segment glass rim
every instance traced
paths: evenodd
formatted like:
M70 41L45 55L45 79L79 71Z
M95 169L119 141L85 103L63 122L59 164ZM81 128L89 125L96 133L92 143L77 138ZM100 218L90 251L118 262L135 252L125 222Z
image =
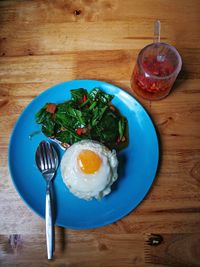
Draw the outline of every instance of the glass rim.
M147 45L143 48L141 50L138 55L137 60L138 63L143 72L148 74L151 78L162 80L164 79L168 79L175 75L176 72L177 76L180 71L182 66L182 59L179 53L175 47L166 43L161 42L159 43L151 43ZM147 48L153 46L157 45L156 44L162 45L166 47L167 47L172 50L178 59L178 63L174 71L170 74L169 75L160 77L152 74L147 70L143 67L142 62L141 63L142 56Z

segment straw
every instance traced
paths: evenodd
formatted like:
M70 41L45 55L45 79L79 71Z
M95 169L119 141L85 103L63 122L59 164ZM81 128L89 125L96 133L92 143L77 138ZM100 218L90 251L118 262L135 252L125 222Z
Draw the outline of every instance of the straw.
M156 20L154 23L154 41L153 39L154 43L160 43L160 36L161 24L159 20Z

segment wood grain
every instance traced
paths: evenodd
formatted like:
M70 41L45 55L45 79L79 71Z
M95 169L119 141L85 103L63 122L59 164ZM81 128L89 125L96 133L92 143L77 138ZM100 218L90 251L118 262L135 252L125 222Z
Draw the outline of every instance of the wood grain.
M47 265L58 266L126 266L143 266L145 260L146 262L145 266L165 265L172 266L199 266L199 247L200 237L193 234L162 234L163 241L158 245L150 245L149 242L153 235L126 234L109 234L80 233L78 237L76 233L63 232L61 228L57 228L56 235L56 249L54 261L51 262ZM45 235L15 235L17 234L7 237L0 234L0 246L2 255L1 259L1 263L6 266L13 266L13 261L17 261L19 266L27 266L27 262L31 266L46 266L47 262L45 259ZM90 252L90 256L88 259L88 249ZM116 253L120 253L118 257L116 257Z
M154 238L155 239L156 235L151 235L147 238L146 242L145 251L146 262L153 264L164 264L170 266L190 266L192 267L199 266L199 262L200 246L199 248L200 236L193 234L163 234L162 237L162 241L159 246L151 244L150 240Z
M0 165L0 266L45 266L50 265L59 267L92 266L106 267L147 266L200 266L200 150L200 15L200 1L196 0L142 0L138 1L130 0L95 0L17 1L0 1ZM160 163L156 179L149 193L138 207L127 216L117 222L101 228L84 231L78 231L56 227L56 247L55 260L51 262L46 261L45 232L44 221L30 210L19 197L12 183L7 165L9 140L12 129L22 110L40 93L54 84L71 79L97 79L113 83L133 94L129 84L132 72L139 50L152 41L152 27L155 19L160 19L162 24L161 39L176 46L183 58L183 68L171 94L165 100L153 102L139 99L147 110L154 122L160 140ZM153 234L160 234L164 240L158 246L150 246L148 242Z

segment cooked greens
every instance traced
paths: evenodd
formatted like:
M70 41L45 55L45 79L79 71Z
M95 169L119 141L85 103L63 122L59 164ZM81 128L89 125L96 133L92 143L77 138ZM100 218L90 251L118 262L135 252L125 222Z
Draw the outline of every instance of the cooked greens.
M42 126L41 130L47 137L54 138L64 144L70 145L78 141L85 139L89 139L96 140L112 148L117 146L126 139L125 134L127 126L127 121L125 117L121 116L115 107L110 103L114 96L106 93L102 91L98 88L94 88L91 92L87 92L87 90L81 88L77 89L71 90L71 100L59 104L47 103L36 115L36 122Z

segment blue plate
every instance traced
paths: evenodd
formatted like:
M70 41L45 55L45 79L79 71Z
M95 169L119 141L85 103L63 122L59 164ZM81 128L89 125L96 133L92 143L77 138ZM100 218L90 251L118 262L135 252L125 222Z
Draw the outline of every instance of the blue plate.
M59 168L54 181L54 188L56 199L56 224L67 228L80 229L94 228L109 224L116 221L131 212L143 199L152 185L157 170L159 153L158 148L158 142L155 129L150 118L142 106L131 96L121 89L108 83L94 80L75 80L59 84L45 91L33 100L24 110L18 120L15 126L10 140L9 153L9 162L10 172L15 186L24 201L38 214L43 217L45 213L45 182L37 168L35 162L35 152L40 141L46 139L42 133L34 136L30 139L29 135L34 132L40 130L40 126L35 123L35 114L42 106L48 102L53 102L58 103L70 99L70 89L83 88L90 90L97 87L108 93L115 95L112 103L117 106L123 115L128 119L129 129L129 146L117 155L120 163L119 172L119 177L113 186L111 193L100 201L95 200L89 201L82 200L72 195L68 190L62 180ZM63 153L62 149L58 149L61 157Z

